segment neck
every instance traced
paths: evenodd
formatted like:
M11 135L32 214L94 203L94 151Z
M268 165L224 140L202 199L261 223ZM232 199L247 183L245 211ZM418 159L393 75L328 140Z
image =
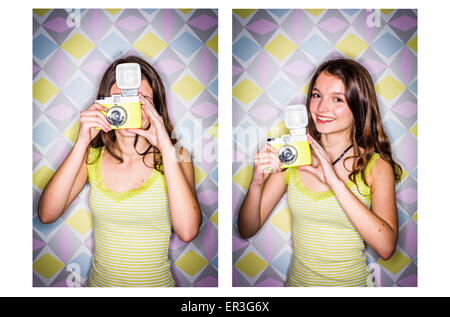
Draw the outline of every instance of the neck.
M145 138L139 137L137 142L136 147L134 146L135 136L133 135L128 136L124 136L116 132L116 145L120 152L122 156L124 163L130 162L136 160L137 158L141 159L142 157L137 152L142 153L147 149L150 144Z
M332 161L339 157L342 153L352 142L350 136L350 131L345 131L340 133L326 134L321 134L320 142L325 151L328 155Z

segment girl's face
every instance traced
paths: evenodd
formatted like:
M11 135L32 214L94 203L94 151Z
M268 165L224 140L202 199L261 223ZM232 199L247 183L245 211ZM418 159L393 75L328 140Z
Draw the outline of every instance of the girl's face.
M321 72L317 78L313 87L310 102L309 109L317 131L322 134L336 133L339 132L350 131L353 126L353 115L347 103L345 92L345 87L342 81L337 77L325 72Z
M153 103L153 91L149 83L146 79L142 79L141 84L138 90L138 93L143 95L145 99L147 99L152 105ZM150 121L148 117L144 111L141 106L141 115L142 129L146 129L149 125ZM134 137L135 135L136 134L130 132L125 129L119 129L115 130L115 132L123 136L130 136ZM119 87L114 83L110 90L110 95L117 94L121 94L121 91Z

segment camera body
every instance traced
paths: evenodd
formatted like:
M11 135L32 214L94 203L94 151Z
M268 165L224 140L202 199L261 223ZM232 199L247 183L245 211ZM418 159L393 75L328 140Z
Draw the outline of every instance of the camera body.
M108 108L107 112L101 112L104 114L112 129L141 128L141 105L139 100L138 91L141 81L141 70L139 64L135 63L124 63L116 66L116 84L121 90L121 95L118 94L96 100L96 102Z
M283 135L277 138L271 138L267 139L268 143L277 149L279 158L282 163L281 169L282 168L292 167L311 164L311 155L310 146L307 140L306 132L306 128L308 121L308 117L306 107L305 105L294 105L286 107L284 114L284 120L287 127L290 131L290 135Z

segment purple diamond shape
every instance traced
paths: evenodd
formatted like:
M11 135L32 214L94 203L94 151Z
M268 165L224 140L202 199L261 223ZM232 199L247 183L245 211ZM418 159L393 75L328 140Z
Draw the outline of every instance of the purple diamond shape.
M43 26L53 31L58 33L58 34L63 32L67 30L69 28L65 19L61 17L56 17L56 18L49 21L45 23L44 24Z
M276 24L261 18L255 22L245 27L247 28L247 29L252 31L261 35L263 35L277 28L279 26Z
M208 15L203 14L195 18L188 22L188 24L193 26L204 31L218 24L217 19L212 17Z
M339 19L335 17L333 17L319 23L318 26L322 29L327 31L331 33L335 33L340 31L349 25L349 23L345 21Z
M74 109L63 104L60 104L56 106L49 109L45 112L45 114L58 120L63 120L68 118L74 115L76 111Z
M146 22L134 16L129 16L117 22L116 25L130 32L133 32L141 28L146 25Z
M417 26L417 20L409 16L404 15L388 23L390 25L402 31L407 31L411 29L412 28Z
M81 67L82 70L87 72L95 76L99 75L104 73L108 66L109 65L99 59L95 59L86 64Z
M214 104L207 101L204 102L192 108L191 109L190 111L205 118L209 117L217 113L217 105Z
M249 113L254 117L258 119L266 121L272 119L278 115L280 111L276 108L266 105L262 105L252 109Z
M165 73L169 75L170 75L184 68L186 66L185 65L169 58L166 59L156 64L155 67L157 70Z

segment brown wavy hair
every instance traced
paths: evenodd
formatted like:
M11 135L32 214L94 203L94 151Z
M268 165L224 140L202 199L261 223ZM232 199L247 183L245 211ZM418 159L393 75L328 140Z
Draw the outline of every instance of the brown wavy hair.
M96 99L98 99L110 96L110 92L111 88L116 81L116 66L123 63L136 63L140 65L142 78L148 81L153 91L153 103L157 111L161 116L168 134L171 138L172 144L176 144L177 140L173 132L174 128L169 116L168 111L165 91L163 83L160 76L154 68L142 58L135 56L128 56L116 60L108 67L103 76L100 83ZM106 150L115 158L123 163L122 157L117 154L115 129L107 133L100 129L100 133L90 142L90 146L94 148L105 146ZM149 154L153 154L154 168L163 174L162 158L159 150L154 146L150 145L143 153L136 152L143 157L144 165L145 163L145 155ZM136 134L134 144L135 150L139 135ZM147 130L150 126L142 128Z
M399 182L401 178L402 170L399 164L395 162L392 156L390 141L383 128L381 116L373 82L369 72L359 63L350 59L340 58L325 62L317 68L311 80L306 102L308 110L309 122L307 130L310 135L317 140L320 140L320 133L317 131L309 110L309 106L315 82L318 77L323 71L340 79L345 87L345 94L348 105L353 115L353 128L351 132L351 138L355 153L354 155L346 159L354 158L353 165L353 169L348 177L356 184L356 177L360 172L364 183L368 186L366 178L366 168L370 159L374 153L379 153L382 158L390 164L393 169L395 182ZM360 152L360 147L364 149Z

